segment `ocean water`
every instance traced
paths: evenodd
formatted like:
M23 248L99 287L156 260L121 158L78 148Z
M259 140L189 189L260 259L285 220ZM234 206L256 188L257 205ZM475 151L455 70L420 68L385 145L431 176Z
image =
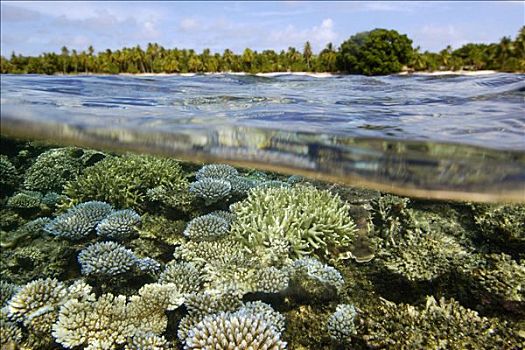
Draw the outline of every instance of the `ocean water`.
M73 76L1 75L0 196L0 349L298 349L525 349L525 75L513 74L373 77L351 76L322 77L284 74L273 76L231 75L161 76Z
M2 75L2 128L4 133L32 137L38 136L71 144L118 148L171 156L196 161L220 162L271 170L392 191L396 193L423 197L483 201L522 201L525 189L525 121L524 106L525 86L524 75L503 73L478 76L445 75L441 76L388 76L384 77L338 76L318 78L310 76L284 75L267 77L246 75L147 76L58 76Z

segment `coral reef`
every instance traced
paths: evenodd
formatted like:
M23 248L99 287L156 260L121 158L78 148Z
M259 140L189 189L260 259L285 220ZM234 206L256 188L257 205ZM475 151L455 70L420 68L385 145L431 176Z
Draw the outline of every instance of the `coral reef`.
M208 206L218 202L229 197L231 189L231 184L229 181L221 179L204 178L201 180L199 180L191 184L190 191L196 195L199 198L203 199L206 206Z
M67 147L63 148L50 149L39 155L31 166L27 170L24 175L24 187L29 190L44 192L61 192L66 182L75 178L81 171L84 165L81 158L84 154L83 150L76 148Z
M66 302L60 309L57 322L53 326L52 334L58 343L67 348L73 348L79 346L92 350L99 349L115 349L117 345L125 343L128 336L133 334L133 326L129 321L126 305L126 297L122 296L115 296L111 294L104 294L97 299L93 293L88 298L82 299L72 299Z
M191 262L180 262L172 261L167 264L163 272L160 274L158 282L161 284L171 283L175 285L178 291L182 294L198 293L202 289L204 282L204 277L199 269Z
M56 217L52 222L45 226L45 231L54 236L75 240L79 240L84 238L90 234L100 222L112 212L112 206L106 203L97 201L91 201L82 203L68 210L67 212Z
M148 332L136 332L133 336L129 338L125 346L124 350L168 350L172 349L168 341L162 336L155 335L154 333Z
M64 192L70 199L70 205L91 200L105 201L120 209L129 208L142 212L147 198L147 190L166 185L168 189L173 184L178 184L176 193L168 193L173 195L181 194L183 199L187 193L189 184L183 173L179 162L172 159L166 159L139 155L127 154L120 156L110 156L90 167L85 169L80 176L65 185ZM187 203L184 201L178 204L177 209L184 211Z
M8 157L4 155L0 155L0 193L2 196L8 193L8 191L13 189L16 185L18 181L18 176L17 171L15 167L11 162Z
M216 240L228 234L229 232L229 225L227 221L217 215L205 215L196 218L190 221L187 226L183 233L187 237L195 241L209 241Z
M364 327L359 331L369 347L394 347L398 349L411 349L415 348L434 349L485 349L520 348L524 343L505 322L495 322L495 320L479 316L477 312L463 307L456 301L442 299L438 301L433 297L427 297L426 306L421 309L411 305L401 304L400 305L384 300L380 306L364 317Z
M111 239L123 240L132 236L137 232L137 228L140 224L141 220L140 216L132 209L116 210L110 214L97 225L96 230L99 236Z
M206 178L217 179L229 179L237 176L238 172L235 168L229 165L225 164L208 164L210 165L205 165L197 172L195 176L197 180L201 180Z
M247 199L231 205L231 211L235 214L236 218L232 224L231 231L245 246L250 252L270 246L274 240L283 240L289 244L291 257L300 257L311 254L327 258L332 253L336 250L341 250L350 245L356 231L355 225L352 219L348 214L349 207L338 197L310 186L298 186L290 188L283 187L275 188L257 188L251 191Z
M23 191L17 193L9 198L7 202L7 207L15 209L39 209L42 202L42 195L40 192L32 191Z
M17 293L20 288L18 285L2 280L0 280L0 308L3 308L11 298L13 295Z
M333 267L322 263L314 258L302 258L294 261L289 268L291 271L291 278L289 294L308 300L308 302L315 302L321 300L325 300L336 299L343 289L345 282L343 277L339 271Z
M330 337L338 342L345 344L349 344L351 341L352 335L353 337L356 333L355 319L357 315L356 310L354 306L350 304L340 304L336 306L336 311L328 317L327 326L328 333Z
M251 349L256 350L269 349L273 350L282 349L286 349L286 343L280 339L280 334L274 327L270 326L265 317L255 313L238 311L233 313L229 312L224 312L212 315L206 317L192 328L188 332L184 349L206 349L210 348L221 349Z
M87 275L114 276L128 272L137 265L138 258L134 254L132 251L115 242L99 242L88 246L79 253L78 260L81 266L81 270L82 274Z

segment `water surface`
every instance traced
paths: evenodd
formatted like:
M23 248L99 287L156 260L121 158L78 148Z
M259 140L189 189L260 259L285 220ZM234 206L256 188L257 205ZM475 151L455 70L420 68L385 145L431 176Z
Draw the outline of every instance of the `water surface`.
M405 195L436 198L488 201L525 201L525 74L494 74L482 76L388 76L382 77L338 76L319 78L309 76L283 75L273 77L225 75L168 76L76 76L2 75L2 134L32 138L43 138L60 143L162 154L194 161L220 162L312 177L330 181L362 185Z

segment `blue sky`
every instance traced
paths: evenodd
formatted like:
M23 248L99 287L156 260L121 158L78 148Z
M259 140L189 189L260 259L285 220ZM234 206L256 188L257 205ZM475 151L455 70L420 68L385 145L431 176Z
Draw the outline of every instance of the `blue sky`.
M240 53L246 46L258 50L269 49L280 50L292 46L302 49L305 41L310 40L315 51L320 51L329 41L337 45L356 32L380 28L394 29L406 34L424 50L439 51L449 44L456 48L467 42L495 42L504 36L515 37L520 27L525 24L525 2L382 2L378 1L360 2L308 2L296 1L260 2L43 2L1 1L1 53L5 56L13 52L35 55L45 51L58 51L64 45L71 49L83 50L92 44L96 50L113 49L139 44L144 48L148 42L157 42L165 47L192 48L200 52L204 48L222 52L226 47Z

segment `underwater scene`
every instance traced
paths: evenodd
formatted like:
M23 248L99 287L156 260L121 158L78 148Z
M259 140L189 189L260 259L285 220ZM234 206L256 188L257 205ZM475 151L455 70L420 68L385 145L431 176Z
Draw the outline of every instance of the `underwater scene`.
M525 343L525 120L523 116L524 75L503 73L486 76L339 76L323 77L290 75L270 76L233 75L157 76L2 76L2 133L0 139L0 334L1 349L293 349L524 349Z

